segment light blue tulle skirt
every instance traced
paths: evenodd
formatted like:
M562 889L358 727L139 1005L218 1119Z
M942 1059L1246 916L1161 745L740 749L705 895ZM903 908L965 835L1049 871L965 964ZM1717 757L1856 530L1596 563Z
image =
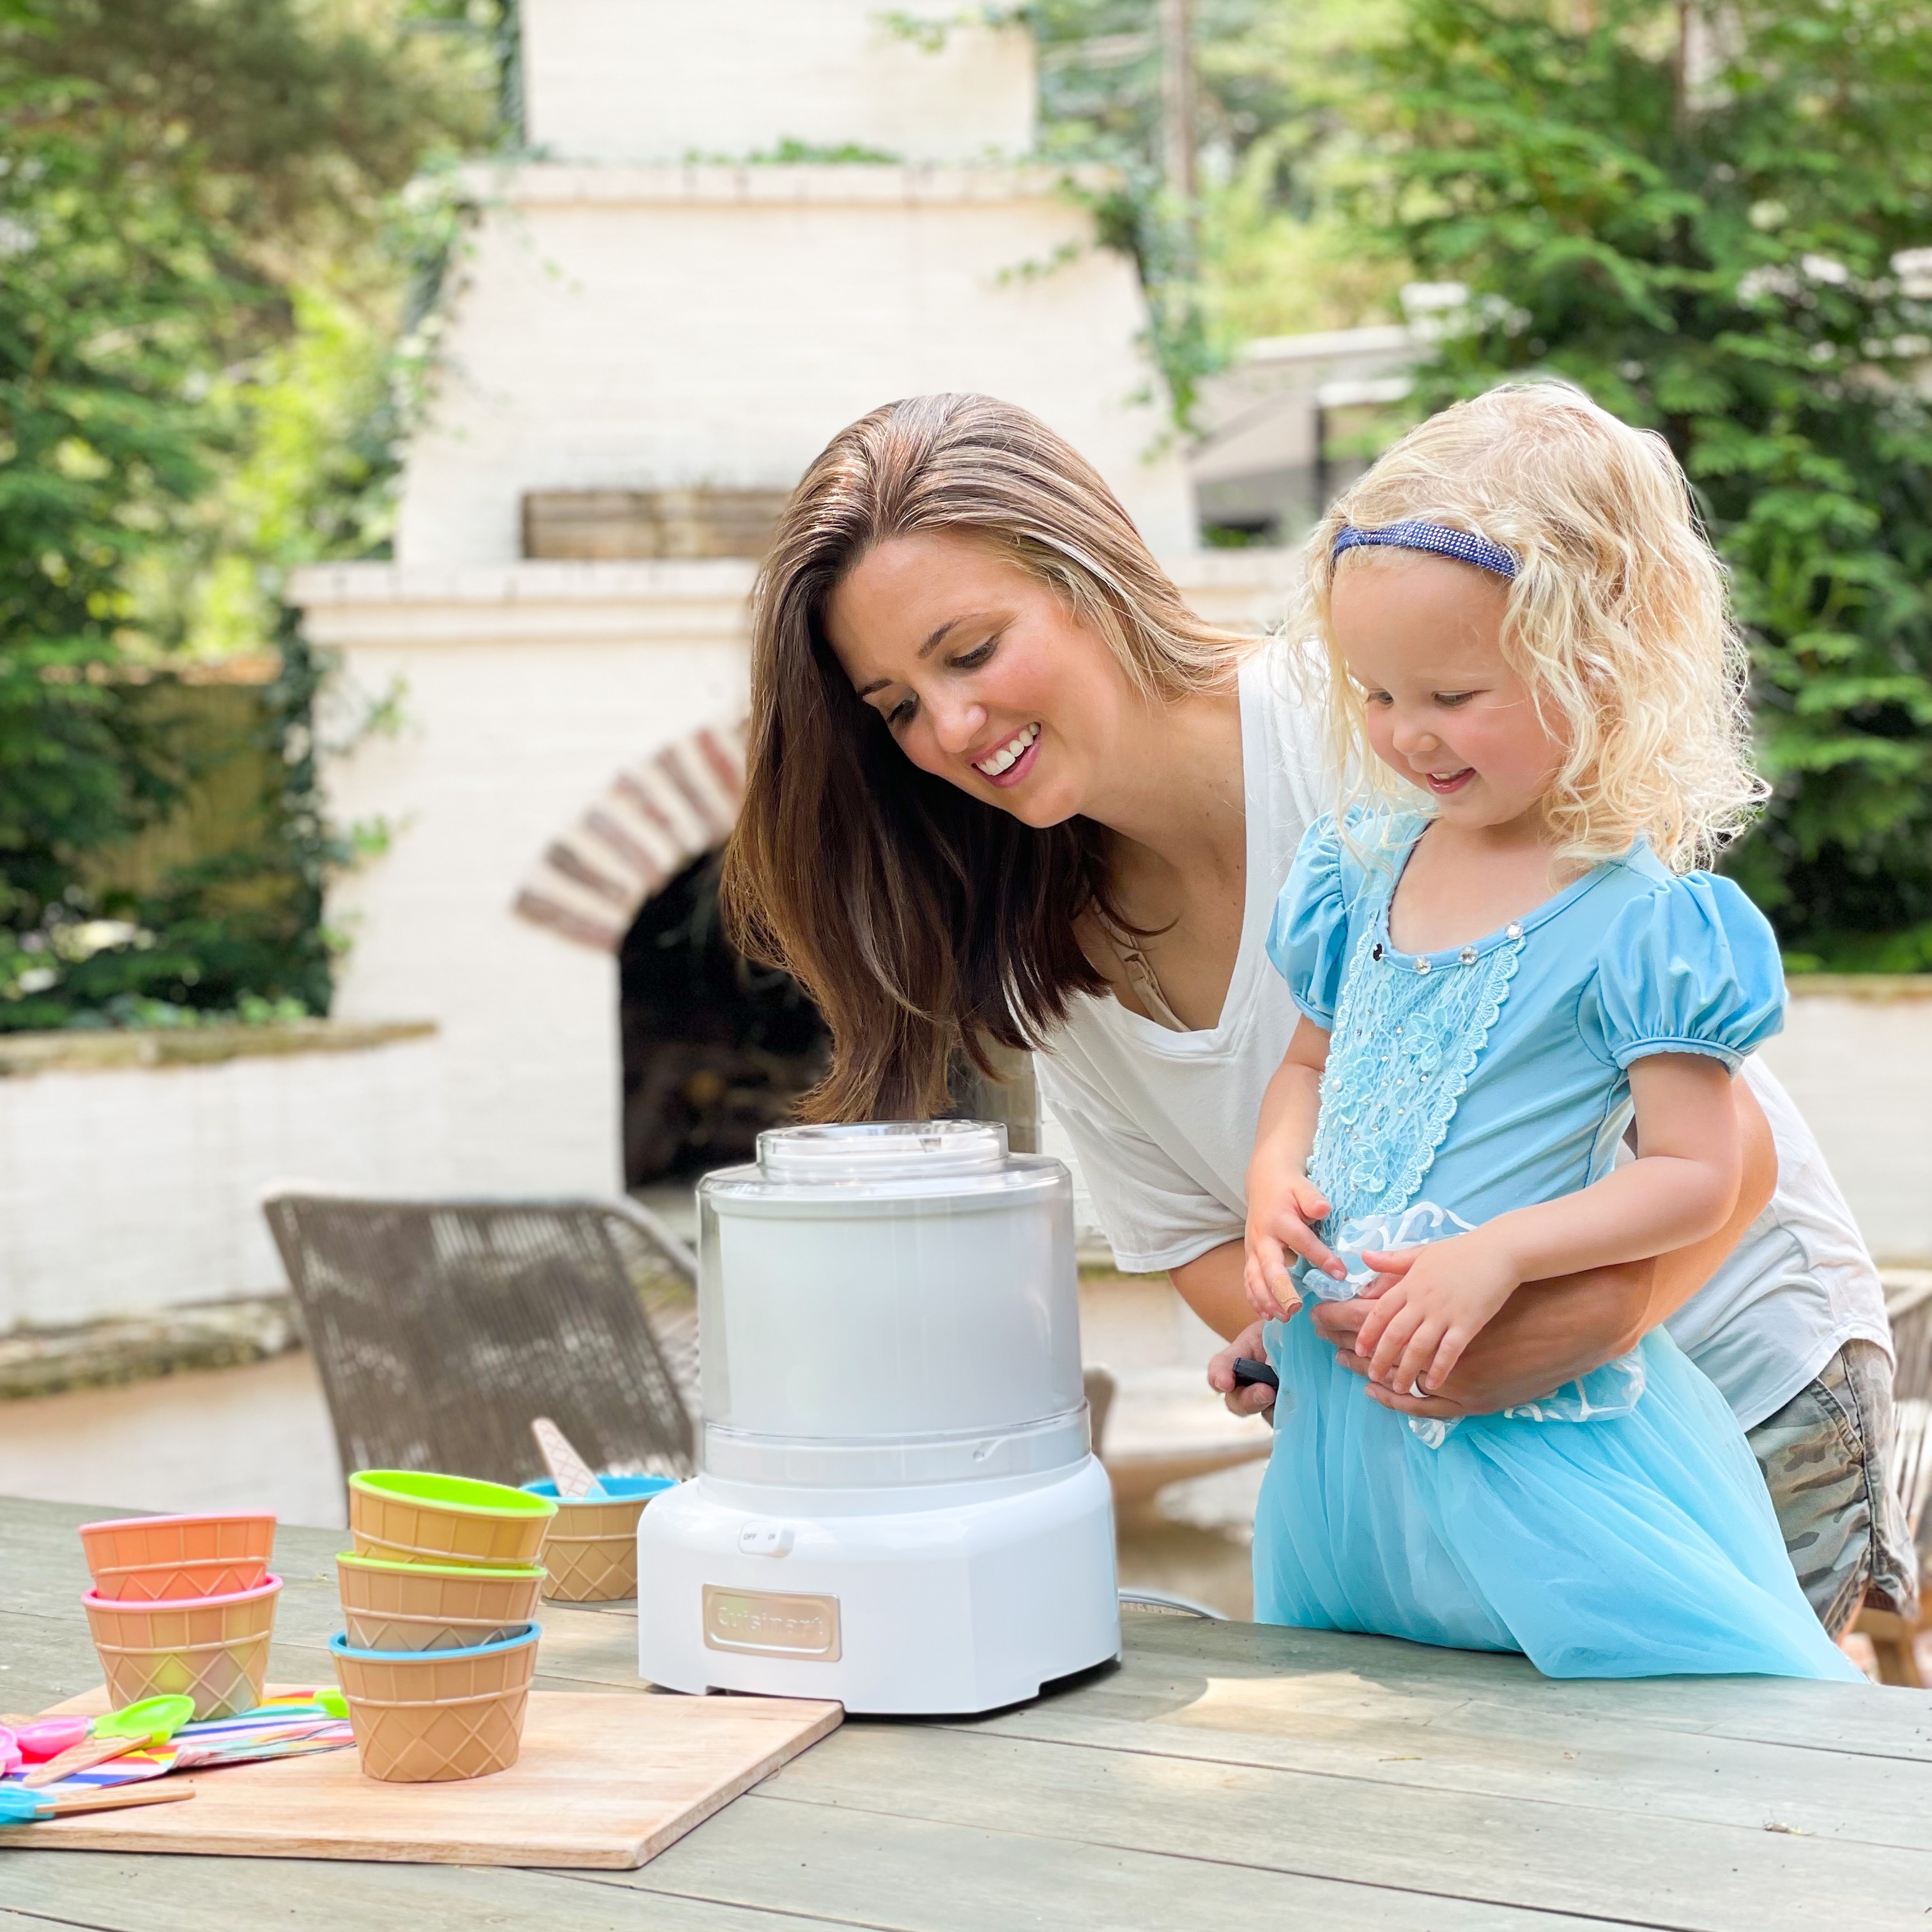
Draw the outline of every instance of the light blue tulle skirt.
M1735 1418L1712 1384L1660 1330L1642 1342L1645 1392L1629 1413L1585 1421L1469 1418L1431 1448L1396 1414L1379 1406L1312 1329L1306 1311L1268 1328L1269 1354L1282 1379L1276 1438L1257 1513L1253 1556L1256 1618L1294 1627L1376 1633L1458 1648L1522 1652L1546 1675L1560 1678L1736 1672L1862 1681L1820 1625L1798 1586L1760 1470Z

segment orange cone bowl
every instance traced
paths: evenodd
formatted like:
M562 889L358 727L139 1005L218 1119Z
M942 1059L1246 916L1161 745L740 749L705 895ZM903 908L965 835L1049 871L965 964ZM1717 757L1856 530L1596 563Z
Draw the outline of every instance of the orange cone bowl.
M560 1498L554 1482L548 1480L524 1486L531 1493L556 1500L557 1511L544 1537L542 1557L548 1574L542 1594L546 1600L562 1602L598 1602L634 1598L638 1587L637 1534L639 1518L652 1497L676 1485L669 1477L606 1475L598 1478L609 1494L604 1498Z
M370 1651L412 1652L472 1648L510 1636L532 1622L544 1573L539 1567L489 1568L401 1563L345 1552L337 1558L346 1634L351 1648Z
M364 1471L348 1479L350 1526L355 1553L404 1562L502 1568L536 1564L555 1502L512 1487L462 1478L412 1472Z
M136 1600L105 1599L93 1589L84 1593L82 1603L106 1680L110 1705L116 1710L156 1695L184 1694L194 1699L195 1720L228 1716L260 1703L281 1579L272 1575L253 1589L203 1599Z
M270 1513L227 1515L190 1515L118 1520L82 1525L79 1532L97 1594L107 1600L172 1600L227 1595L254 1588L265 1580L271 1560L277 1519Z
M345 1634L332 1637L330 1646L365 1776L382 1781L414 1783L464 1780L506 1769L517 1760L531 1680L534 1676L539 1632L532 1625L509 1640L471 1648L412 1652L371 1652L352 1648Z

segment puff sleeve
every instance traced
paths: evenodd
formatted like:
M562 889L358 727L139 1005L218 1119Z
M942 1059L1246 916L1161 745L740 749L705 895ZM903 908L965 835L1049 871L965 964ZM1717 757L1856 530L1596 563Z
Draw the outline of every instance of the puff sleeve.
M1341 841L1333 816L1324 816L1312 824L1300 842L1292 871L1276 901L1267 943L1269 958L1286 981L1296 1005L1319 1026L1331 1029L1346 964L1348 943L1348 901L1345 884Z
M1623 908L1606 936L1599 974L1599 993L1607 1049L1619 1068L1648 1055L1692 1052L1717 1058L1732 1069L1782 1028L1785 990L1776 938L1764 916L1732 880L1703 872L1676 878Z

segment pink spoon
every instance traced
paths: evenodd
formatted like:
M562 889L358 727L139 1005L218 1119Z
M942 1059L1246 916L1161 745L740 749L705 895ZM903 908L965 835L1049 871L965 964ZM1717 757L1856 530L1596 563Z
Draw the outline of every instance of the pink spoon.
M85 1741L89 1734L90 1719L76 1715L46 1718L17 1728L14 1735L22 1756L29 1762L46 1761Z

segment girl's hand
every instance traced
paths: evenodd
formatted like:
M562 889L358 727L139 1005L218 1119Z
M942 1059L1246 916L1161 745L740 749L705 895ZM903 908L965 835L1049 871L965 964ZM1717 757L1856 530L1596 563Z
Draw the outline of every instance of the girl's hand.
M1370 1358L1370 1380L1402 1394L1427 1394L1448 1379L1468 1343L1504 1304L1521 1282L1521 1274L1503 1247L1478 1231L1416 1250L1363 1255L1366 1265L1397 1276L1375 1300L1356 1342L1357 1353Z
M1291 1255L1302 1257L1338 1280L1346 1278L1346 1268L1314 1232L1314 1226L1328 1214L1330 1204L1304 1173L1286 1168L1268 1174L1251 1167L1249 1177L1249 1209L1246 1229L1244 1285L1250 1304L1262 1318L1287 1319L1301 1306L1289 1271Z

